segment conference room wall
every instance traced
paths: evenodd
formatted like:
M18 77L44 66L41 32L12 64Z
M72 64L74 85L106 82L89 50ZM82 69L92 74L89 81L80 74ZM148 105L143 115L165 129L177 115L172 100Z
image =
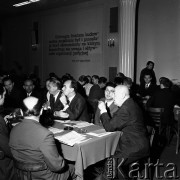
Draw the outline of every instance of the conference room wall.
M155 63L155 72L158 79L162 76L168 77L171 79L177 79L176 82L180 81L180 0L141 0L139 4L138 23L137 56L137 72L136 76L137 78L137 82L139 82L139 75L142 68L146 66L146 62L149 60L153 60Z
M91 2L87 2L67 7L53 9L46 11L19 17L9 18L4 21L3 28L3 44L4 48L3 55L3 67L9 70L13 69L18 70L14 62L22 67L23 73L30 73L34 71L38 73L37 75L44 81L50 72L54 72L60 76L67 72L73 75L77 79L80 75L85 74L85 75L90 74L90 75L97 74L101 76L108 76L109 71L109 67L117 67L118 61L118 33L109 33L109 24L110 8L118 5L118 1L101 0ZM83 52L83 47L82 43L86 43L84 52L88 53L88 55L74 55L72 51L72 55L58 55L56 54L64 52L57 50L53 56L52 47L50 52L50 46L56 45L58 44L52 42L65 40L61 37L66 35L68 40L76 40L72 35L82 35L85 37L76 38L80 43L80 47ZM37 48L32 48L32 35L34 22L38 22L38 43ZM107 46L107 38L116 38L116 45L113 49ZM94 46L89 46L95 49L87 50L89 41L90 44L94 42L98 44ZM96 40L87 41L87 38L95 38ZM66 50L67 46L63 47L65 52L71 52ZM79 53L76 50L75 53Z

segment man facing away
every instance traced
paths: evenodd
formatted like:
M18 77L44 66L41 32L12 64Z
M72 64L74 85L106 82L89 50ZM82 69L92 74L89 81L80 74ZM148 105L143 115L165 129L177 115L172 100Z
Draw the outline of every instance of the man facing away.
M12 153L15 160L31 164L37 164L41 163L46 165L48 167L43 170L31 173L32 175L32 179L64 180L67 180L71 175L75 178L73 166L68 166L62 156L58 152L58 150L56 146L53 133L39 123L39 118L41 106L40 105L37 98L33 97L28 97L23 100L23 108L22 108L24 119L17 125L11 130L10 137L9 145ZM24 178L25 178L26 174L23 174Z
M142 113L140 109L136 103L130 97L128 87L123 85L119 85L115 87L115 92L114 103L120 108L114 113L112 118L110 118L107 112L104 102L100 102L98 106L100 110L101 117L100 118L105 129L107 131L113 132L114 131L121 131L124 133L123 134L119 141L114 157L118 159L118 163L123 162L123 166L127 166L132 163L149 155L149 141L147 137L147 132L145 127Z

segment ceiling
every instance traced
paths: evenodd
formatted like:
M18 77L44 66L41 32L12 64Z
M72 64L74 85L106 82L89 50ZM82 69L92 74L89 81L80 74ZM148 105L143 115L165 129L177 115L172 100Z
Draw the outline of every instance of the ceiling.
M26 0L0 0L0 16L3 17L7 17L29 13L41 11L59 7L71 5L87 1L91 1L89 0L41 0L38 2L29 4L24 6L18 7L13 7L13 4L15 4L19 3L23 1L28 1Z

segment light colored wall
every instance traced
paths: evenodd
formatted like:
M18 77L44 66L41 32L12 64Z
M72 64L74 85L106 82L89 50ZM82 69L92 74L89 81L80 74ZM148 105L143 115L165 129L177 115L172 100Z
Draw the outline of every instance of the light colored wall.
M145 67L148 60L153 60L155 63L155 72L158 79L163 76L167 77L171 79L180 79L180 0L140 0L138 18L138 39L137 44L138 42L137 51L137 82L139 82L139 78L140 70Z

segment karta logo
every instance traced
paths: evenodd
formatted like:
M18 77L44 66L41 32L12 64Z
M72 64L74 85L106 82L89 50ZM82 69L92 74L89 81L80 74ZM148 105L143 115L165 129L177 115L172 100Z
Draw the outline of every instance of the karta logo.
M148 162L143 164L139 164L139 162L137 162L130 164L129 169L126 175L122 169L123 163L124 163L124 159L112 158L108 158L105 169L105 174L107 179L112 180L119 180L120 176L122 178L126 178L128 175L128 178L136 178L146 180L150 179L151 174L150 173L153 168L154 172L154 177L157 179L163 179L161 180L170 179L180 179L179 175L178 177L177 166L173 163L161 163L158 158L156 162L157 163L152 163Z

